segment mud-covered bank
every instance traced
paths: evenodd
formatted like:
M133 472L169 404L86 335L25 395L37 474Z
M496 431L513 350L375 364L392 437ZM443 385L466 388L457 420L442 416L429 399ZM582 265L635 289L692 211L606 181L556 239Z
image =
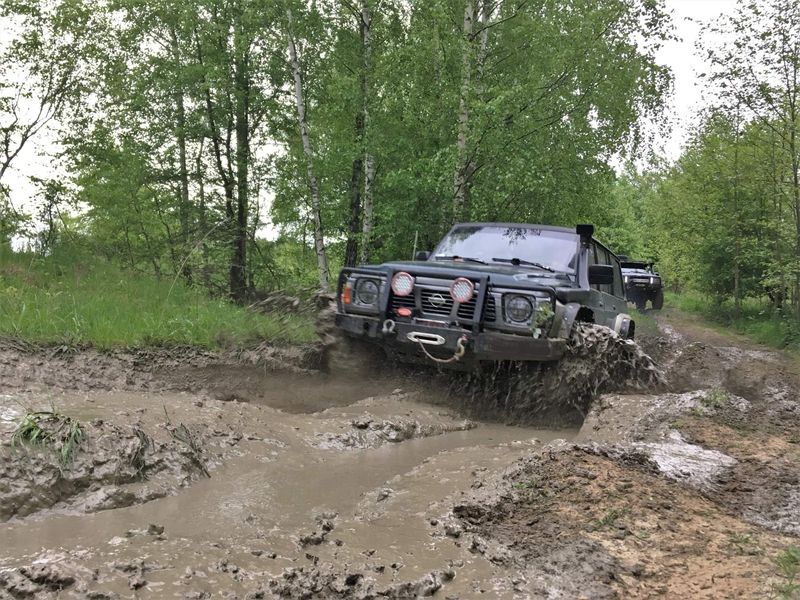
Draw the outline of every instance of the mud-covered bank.
M126 463L125 447L135 426L180 455L181 444L172 445L163 407L167 406L171 425L184 424L194 435L207 461L209 478L185 467L154 472L147 482L113 482L123 489L139 489L166 479L168 493L101 510L84 512L81 504L93 486L49 507L0 525L0 598L412 598L425 597L460 598L791 597L791 548L798 546L798 384L794 362L780 354L732 342L675 321L664 323L664 336L647 344L659 350L659 366L666 371L666 383L643 377L636 389L601 395L593 402L580 431L512 427L465 419L446 390L427 380L377 378L343 382L299 369L293 373L261 369L257 384L241 370L200 362L209 379L220 373L220 386L192 385L177 393L152 383L132 391L66 391L57 384L12 386L0 401L0 437L7 441L16 419L9 407L51 405L88 425L86 435L97 443L108 432L119 441L116 461Z
M205 390L222 395L226 393L255 394L268 385L268 376L277 372L308 373L319 368L324 350L319 345L289 346L272 345L264 343L257 346L214 351L191 347L150 347L101 350L90 347L59 345L38 345L3 337L0 341L0 383L4 389L49 391L50 390L191 391Z

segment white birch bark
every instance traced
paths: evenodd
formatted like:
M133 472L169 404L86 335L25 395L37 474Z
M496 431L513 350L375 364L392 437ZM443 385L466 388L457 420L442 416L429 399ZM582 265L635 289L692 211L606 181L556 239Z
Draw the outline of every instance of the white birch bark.
M364 190L362 214L362 235L360 251L360 263L367 263L369 259L373 222L373 185L375 174L375 164L374 157L369 150L370 129L369 110L370 91L369 82L372 49L371 40L371 30L372 18L367 0L362 0L361 6L363 56L362 92L363 104L362 110L364 118Z
M292 31L292 21L291 10L287 8L286 12L288 27L288 49L295 86L295 96L298 120L304 152L306 157L308 185L311 196L311 203L314 225L314 242L317 261L320 286L321 291L327 293L329 289L329 271L324 239L324 235L321 216L321 204L319 187L313 164L313 154L306 117L303 87L297 51Z

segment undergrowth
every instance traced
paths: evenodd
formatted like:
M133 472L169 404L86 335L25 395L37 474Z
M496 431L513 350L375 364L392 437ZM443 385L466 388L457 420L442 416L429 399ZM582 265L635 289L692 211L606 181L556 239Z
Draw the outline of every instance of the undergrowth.
M237 346L266 341L274 343L300 343L314 340L314 327L310 317L291 314L260 314L235 305L224 299L212 299L202 291L170 278L161 279L121 269L102 260L82 259L70 256L35 257L29 254L0 255L0 335L40 343L70 346L88 344L103 349L125 346L164 345L189 345L212 348Z

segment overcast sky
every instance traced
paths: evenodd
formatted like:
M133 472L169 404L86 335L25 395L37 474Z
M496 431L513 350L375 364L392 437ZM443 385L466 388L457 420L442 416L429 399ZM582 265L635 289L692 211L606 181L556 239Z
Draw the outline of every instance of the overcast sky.
M696 74L704 70L704 63L696 54L695 46L701 25L705 22L717 19L721 15L734 10L736 0L666 0L667 7L672 13L678 40L665 45L657 57L658 62L671 67L674 78L674 93L669 110L674 127L670 134L664 138L662 152L672 161L677 158L686 139L690 124L702 103L702 95ZM46 134L29 144L18 158L15 169L7 175L7 183L12 189L12 198L20 209L27 204L26 200L36 191L21 173L34 174L40 177L51 177L58 174L53 171L52 160L46 155L53 149L52 143Z

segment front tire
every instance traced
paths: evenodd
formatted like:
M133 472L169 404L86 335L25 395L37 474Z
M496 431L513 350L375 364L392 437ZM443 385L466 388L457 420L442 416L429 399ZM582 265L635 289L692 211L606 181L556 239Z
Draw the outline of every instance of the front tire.
M663 308L663 304L664 298L663 289L659 289L655 294L652 300L652 306L654 310L660 310Z

